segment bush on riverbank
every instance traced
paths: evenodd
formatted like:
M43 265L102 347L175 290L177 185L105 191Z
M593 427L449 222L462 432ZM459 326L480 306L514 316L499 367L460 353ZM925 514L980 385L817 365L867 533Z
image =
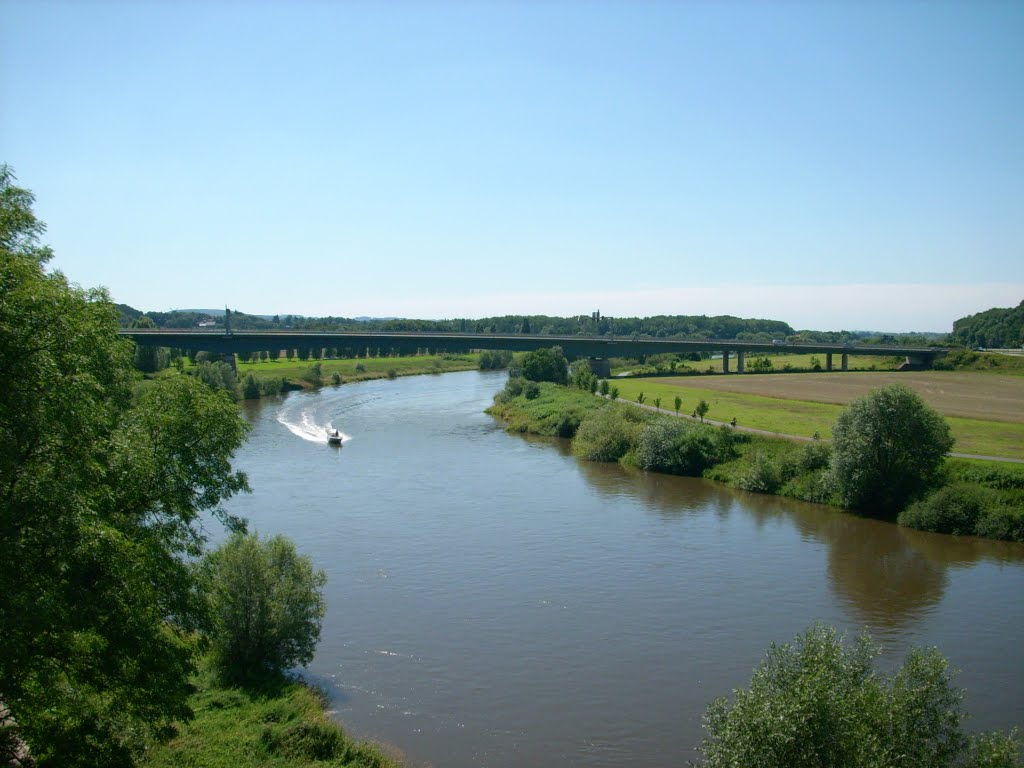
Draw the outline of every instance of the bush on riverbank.
M1016 541L1024 541L1024 511L1020 502L1024 496L1020 491L1000 492L987 487L963 482L957 482L940 489L927 498L916 503L899 514L898 524L921 530L956 535L976 535L988 538Z
M643 470L686 476L701 476L706 469L736 456L735 445L742 437L727 427L716 429L671 417L659 416L650 420L639 435L635 452L635 464Z

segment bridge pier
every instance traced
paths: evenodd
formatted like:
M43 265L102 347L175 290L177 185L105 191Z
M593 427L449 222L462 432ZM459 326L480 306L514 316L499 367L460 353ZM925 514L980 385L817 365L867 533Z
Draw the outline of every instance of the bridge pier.
M845 372L848 371L848 354L844 352L841 356L841 370Z
M745 365L744 350L737 350L737 373L741 374L745 372Z
M729 357L730 353L729 350L723 350L723 355L722 359L723 363L723 373L727 374L730 372L729 363Z
M606 379L611 377L610 361L606 358L589 358L588 362L592 373L599 378Z
M832 353L826 353L826 365L825 367L827 372L831 372L833 369L833 357Z

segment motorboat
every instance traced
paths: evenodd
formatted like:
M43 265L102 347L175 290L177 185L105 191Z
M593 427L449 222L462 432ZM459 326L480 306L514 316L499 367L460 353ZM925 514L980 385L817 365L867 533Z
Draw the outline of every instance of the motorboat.
M339 431L335 429L335 430L328 432L328 445L341 446L342 444L342 437Z

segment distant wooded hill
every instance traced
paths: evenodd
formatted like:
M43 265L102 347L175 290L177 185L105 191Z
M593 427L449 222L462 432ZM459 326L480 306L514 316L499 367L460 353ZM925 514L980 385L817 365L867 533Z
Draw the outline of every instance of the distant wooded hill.
M994 308L962 318L954 322L952 337L958 342L970 347L997 348L1014 348L1024 346L1024 300L1016 308Z

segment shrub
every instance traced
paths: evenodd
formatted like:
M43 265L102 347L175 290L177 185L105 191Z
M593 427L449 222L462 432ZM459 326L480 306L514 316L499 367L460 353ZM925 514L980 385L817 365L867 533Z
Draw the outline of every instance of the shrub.
M484 350L480 355L478 364L480 370L494 370L507 368L512 361L513 353L507 350L498 350L492 351Z
M586 417L579 426L572 446L574 454L581 458L592 461L616 462L634 447L639 431L639 425L627 418L626 413L620 408L604 408Z
M644 470L681 475L698 476L706 469L721 460L722 445L714 430L674 419L658 418L646 424L637 441L635 456L637 465Z
M520 396L523 392L524 386L526 382L522 377L510 377L507 381L504 390L505 394L510 398Z
M989 489L963 483L958 483L941 488L927 498L917 502L901 512L898 518L898 524L920 530L957 535L971 535L975 534L978 521L999 503L995 493Z
M336 371L332 373L331 378L332 384L336 386L341 385L343 382L342 375Z
M365 365L361 363L357 363L354 368L355 372L365 372L366 370Z
M258 399L261 395L259 383L254 374L248 373L245 378L242 386L243 398L247 400Z
M779 494L809 502L824 504L832 503L833 491L828 470L824 468L799 474L785 483Z
M252 684L280 674L292 666L307 664L311 659L320 634L320 622L324 614L322 588L326 581L323 571L314 570L310 559L297 553L293 543L281 535L262 541L256 534L236 533L222 546L204 557L203 568L208 581L213 623L211 642L215 666L223 679L232 683Z
M534 381L527 381L523 387L523 396L528 400L536 399L540 394L540 387L538 383Z
M204 361L198 363L194 371L194 375L212 389L226 391L234 399L238 399L237 375L233 368L227 363L220 361L212 362Z
M284 389L285 381L283 377L268 377L258 379L261 396L270 396L278 394Z
M913 650L893 674L879 674L872 669L878 649L865 634L849 648L833 629L817 625L795 639L794 644L772 645L753 675L749 689L735 691L733 702L721 697L709 706L703 718L708 735L701 746L708 768L755 766L759 768L817 768L821 766L927 766L931 768L1019 766L1019 744L1014 735L993 734L970 738L963 733L962 691L953 687L947 661L935 650Z
M987 538L1024 542L1024 508L1020 505L1000 504L989 507L977 522L976 534Z
M812 443L803 447L797 460L797 469L801 472L813 472L822 469L827 468L830 462L831 454L831 449L827 444L819 443Z
M757 450L749 458L745 472L740 476L736 483L739 488L753 492L770 494L776 492L781 484L781 475L780 468L770 456L763 452Z
M393 368L388 368L386 375L389 380L393 380L397 378L397 371Z
M322 383L322 365L319 361L308 367L302 376L303 380L314 386L320 386Z

